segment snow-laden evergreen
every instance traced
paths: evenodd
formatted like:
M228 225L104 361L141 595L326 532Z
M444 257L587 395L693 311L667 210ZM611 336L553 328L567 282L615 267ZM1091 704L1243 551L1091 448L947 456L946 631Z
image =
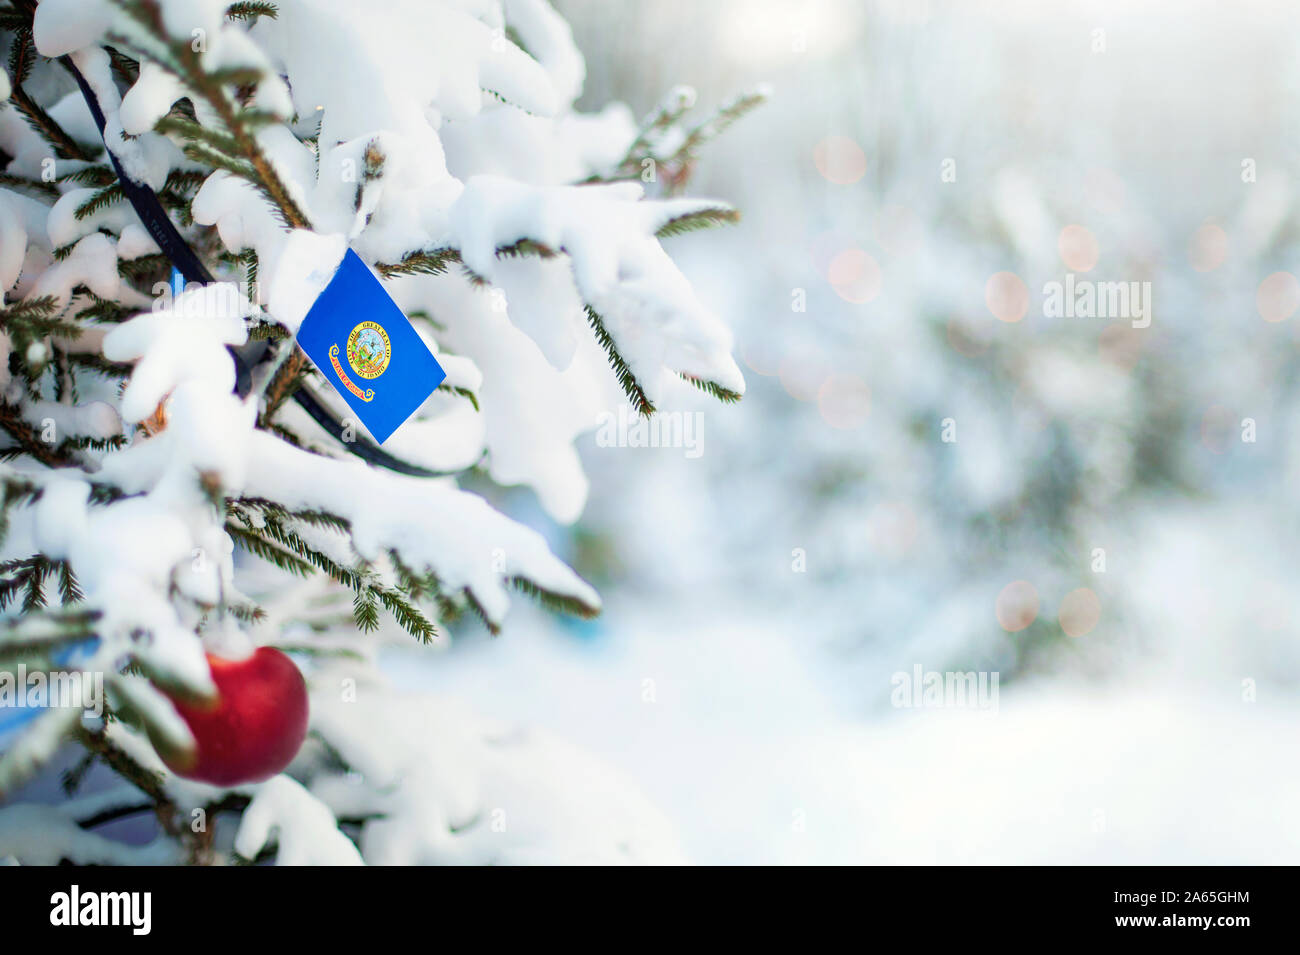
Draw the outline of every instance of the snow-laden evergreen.
M635 790L558 741L388 688L373 663L378 646L398 637L438 643L467 612L497 631L521 592L565 613L597 614L599 595L551 552L544 538L458 486L457 475L475 468L498 484L529 486L555 521L576 520L589 490L573 445L617 395L648 415L674 378L730 402L745 391L729 332L695 293L660 240L737 217L726 204L678 197L699 147L762 98L743 95L715 116L692 119L690 94L676 89L643 124L617 103L591 115L574 110L585 69L567 26L545 0L408 0L364 5L302 0L41 0L2 11L10 80L0 110L0 321L4 510L0 664L104 675L108 719L52 707L4 738L0 796L82 746L61 805L20 802L0 808L0 856L30 862L214 861L276 857L282 862L673 861L680 858L671 829ZM417 477L365 463L354 453L366 438L291 339L347 246L372 266L448 372L447 380L383 450L434 476ZM226 792L170 775L157 756L192 744L171 700L212 693L205 651L236 657L258 644L300 651L312 693L312 736L286 775ZM190 245L227 287L171 288L169 264L119 187L103 142L131 178L153 188ZM124 847L77 824L156 808L162 828L153 845ZM232 351L260 338L272 343L241 397ZM309 393L345 425L342 442L318 426L294 397ZM83 795L75 785L93 762L111 767L121 784ZM83 74L105 114L103 141L67 64ZM212 816L199 830L189 825L196 807Z

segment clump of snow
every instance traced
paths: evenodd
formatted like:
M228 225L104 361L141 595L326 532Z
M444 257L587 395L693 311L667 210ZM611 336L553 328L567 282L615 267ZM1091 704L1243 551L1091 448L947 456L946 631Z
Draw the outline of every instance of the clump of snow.
M60 305L66 305L71 299L74 287L84 285L97 295L110 301L118 297L121 281L117 269L117 258L115 245L112 239L100 232L92 232L79 240L67 257L53 264L42 273L36 283L31 297L52 296Z
M251 305L237 286L225 282L188 287L170 306L137 317L106 334L103 341L104 357L121 362L137 361L122 400L122 415L127 422L139 422L152 415L161 401L182 381L199 382L218 395L231 392L235 384L235 369L223 346L244 344L248 334L243 318L251 312Z
M56 57L72 53L100 43L120 14L111 0L43 0L36 7L33 28L33 35L37 49L44 57Z
M347 249L347 244L343 235L322 235L306 230L295 230L282 242L272 273L268 295L268 312L295 334L316 300L330 282Z
M86 437L94 439L105 439L122 434L122 420L117 410L108 402L96 400L74 405L60 402L46 401L32 401L24 403L21 410L25 420L38 430L53 425L55 436L61 439L69 437Z
M142 846L126 845L81 828L58 807L20 803L0 808L0 857L13 856L24 864L53 866L67 860L79 865L174 865L183 861L175 843L162 837Z
M250 436L250 470L243 493L277 501L291 508L317 508L348 518L352 524L352 539L360 555L374 560L395 548L411 566L432 569L446 589L470 591L491 621L500 622L510 601L506 585L515 576L525 577L548 591L570 596L595 609L601 606L597 592L552 554L540 534L505 518L476 495L422 479L380 472L353 460L328 460L296 450L260 430Z
M124 129L119 113L122 104L115 82L108 53L101 49L88 49L72 54L71 59L95 94L105 118L103 141L107 149L116 157L129 178L156 190L162 188L170 170L181 162L179 150L166 138L151 131L153 126L135 131ZM78 110L88 112L88 108L78 90L67 97Z
M584 61L574 42L571 28L547 0L503 0L502 7L505 16L522 40L527 50L547 72L559 101L570 106L581 93L586 70Z
M279 775L258 786L250 804L241 816L234 844L236 851L245 859L255 859L274 836L277 847L277 865L361 865L362 860L357 848L338 828L334 817L328 808L290 777Z
M370 864L679 864L687 861L671 825L623 775L541 730L485 719L452 700L397 692L343 669L320 673L313 699L313 726L357 773L318 772L311 781L311 790L340 815L379 815L363 826L359 845ZM342 701L337 686L342 679L357 681L356 700ZM584 780L579 790L568 783L575 777Z
M636 183L573 187L535 187L497 177L473 177L450 213L452 229L466 264L491 282L504 270L496 250L526 239L566 254L572 265L573 278L581 300L599 312L626 362L637 375L652 402L662 395L665 370L714 382L742 394L745 380L730 354L733 339L728 329L700 303L690 285L655 238L655 232L672 218L720 207L717 203L694 201L642 202L643 188ZM566 355L562 339L548 342L544 349L561 357ZM559 311L562 318L576 305L571 294ZM506 282L518 281L506 265ZM539 324L525 316L525 328Z
M117 254L121 260L130 260L157 253L161 251L156 242L143 226L137 223L132 223L123 228L117 244Z

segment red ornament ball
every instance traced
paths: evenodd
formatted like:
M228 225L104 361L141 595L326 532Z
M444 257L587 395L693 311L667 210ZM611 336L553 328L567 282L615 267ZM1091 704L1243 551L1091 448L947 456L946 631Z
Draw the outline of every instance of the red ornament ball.
M293 760L306 736L308 722L308 697L304 677L289 657L277 650L264 646L245 659L233 660L206 654L218 695L216 702L207 705L182 702L173 698L175 707L189 727L197 744L193 753L163 754L164 762L179 776L216 785L228 786L265 780L283 770Z

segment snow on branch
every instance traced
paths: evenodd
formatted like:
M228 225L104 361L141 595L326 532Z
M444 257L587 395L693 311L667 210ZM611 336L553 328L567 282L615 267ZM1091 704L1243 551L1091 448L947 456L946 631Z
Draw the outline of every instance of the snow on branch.
M336 819L328 807L288 776L279 775L258 786L241 818L234 845L235 851L246 860L255 860L270 846L275 845L277 865L362 865L362 859L355 845L338 829Z
M183 861L176 844L162 837L141 846L126 845L83 829L59 807L22 803L0 808L0 859L12 857L27 865L57 865L64 860L80 865L173 865Z
M351 719L323 702L317 741L334 752L260 785L223 790L168 774L160 757L201 744L177 708L216 690L206 651L264 642L294 648L311 682L342 654L366 659L387 633L365 638L389 619L426 644L467 609L497 632L518 592L556 610L592 616L601 599L537 534L456 485L456 476L475 467L499 486L528 485L557 523L577 520L589 490L576 442L618 396L605 364L639 412L651 413L679 378L726 402L745 391L728 330L700 300L659 240L736 221L738 213L719 201L648 198L635 178L659 163L658 197L680 189L701 145L762 99L744 96L693 128L683 124L695 97L680 88L640 129L621 103L587 115L574 109L587 72L568 25L547 0L426 0L354 8L305 0L21 0L3 21L10 61L0 120L0 486L0 660L103 675L105 721L98 725L70 707L34 719L0 759L0 793L31 777L69 741L86 751L73 777L105 764L155 811L166 835L134 850L101 839L74 810L14 805L0 811L0 859L120 863L208 859L213 850L284 863L467 859L498 862L589 854L620 862L671 842L618 822L587 839L561 826L502 846L459 780L448 781L430 759L441 724L391 754L410 779L395 791L376 732L398 738L429 716L418 703ZM348 430L323 427L347 415L291 339L319 293L303 277L325 277L348 246L374 267L448 376L384 448L419 479L364 464ZM514 746L456 715L470 730L445 729L474 758L449 770L490 781L517 802L557 758L581 777L587 768L547 741ZM214 276L249 285L170 290L171 263L129 203L114 167L153 190L184 241ZM243 817L219 851L178 822L192 805ZM364 774L364 805L353 816L335 766L341 753ZM103 111L103 136L66 68L77 68ZM247 356L249 398L236 396L232 348ZM636 800L610 785L590 815ZM453 796L431 806L423 787Z
M489 282L503 281L510 299L509 278L503 275L499 250L517 250L523 240L539 255L556 250L568 256L576 289L597 333L618 371L624 388L642 410L651 410L662 393L664 369L712 385L718 392L737 397L744 393L744 378L730 353L733 341L730 331L700 303L688 281L660 246L656 234L676 222L724 218L734 213L718 202L693 200L641 201L644 194L639 184L537 187L489 175L472 178L448 215L464 265Z
M442 592L464 592L493 628L500 625L509 603L508 591L518 579L525 587L586 615L597 613L601 605L596 591L553 555L541 535L502 516L477 495L426 480L382 473L354 461L325 459L293 448L261 431L251 435L253 463L241 493L273 500L289 509L318 509L347 519L356 551L372 561L395 550L406 565L432 573Z
M252 408L230 395L234 369L224 346L242 341L236 317L243 309L240 301L229 302L206 288L181 295L172 311L141 315L114 330L104 343L115 359L138 359L123 398L124 416L138 421L167 396L169 426L157 437L105 458L101 474L128 492L188 497L195 508L206 505L197 489L204 475L229 498L249 497L271 502L290 512L316 511L335 516L362 558L372 562L395 550L408 566L433 574L444 593L464 592L494 628L500 624L508 604L508 587L515 585L565 603L584 613L595 613L601 604L593 589L553 556L540 535L503 517L479 497L443 484L375 470L351 459L332 459L295 448L274 435L253 427ZM216 593L195 593L216 603Z

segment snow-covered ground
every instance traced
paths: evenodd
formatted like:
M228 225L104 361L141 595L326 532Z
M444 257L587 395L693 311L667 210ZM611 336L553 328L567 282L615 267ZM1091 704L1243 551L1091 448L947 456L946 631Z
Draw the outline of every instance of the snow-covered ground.
M1058 679L1002 688L993 708L882 708L869 718L843 711L835 699L887 697L891 672L881 669L871 685L845 686L843 673L816 651L816 636L766 620L722 613L713 620L663 607L614 604L598 639L533 621L519 621L507 638L473 642L445 656L404 652L387 660L398 682L469 701L479 710L545 727L591 753L639 786L675 825L693 862L718 863L1288 863L1300 856L1300 826L1293 813L1300 789L1294 761L1300 709L1277 698L1248 703L1220 687L1179 678L1174 667L1154 667L1108 686Z

